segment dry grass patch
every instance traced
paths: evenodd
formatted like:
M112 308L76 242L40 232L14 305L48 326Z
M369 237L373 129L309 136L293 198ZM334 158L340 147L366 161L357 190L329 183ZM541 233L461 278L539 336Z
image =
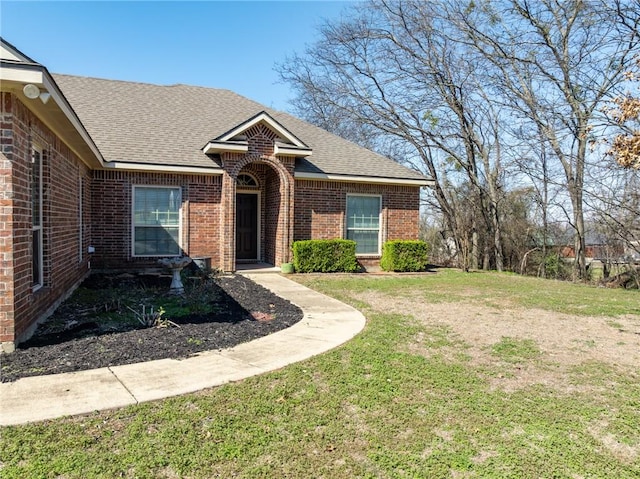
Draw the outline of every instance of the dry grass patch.
M514 308L506 309L487 306L470 302L442 303L410 302L410 313L422 329L405 346L407 352L428 356L441 355L449 360L462 359L461 350L473 366L490 367L494 375L489 378L492 386L510 391L536 384L548 386L569 393L580 391L593 390L594 386L575 384L567 378L573 366L592 362L603 363L635 375L640 363L640 317L631 314L614 318L572 315L539 309ZM407 314L407 298L377 291L365 291L352 294L355 300L368 304L372 310L388 313ZM540 351L540 355L534 358L525 358L507 361L496 355L494 349L504 342L506 337L516 341L532 341ZM420 297L421 290L413 290L413 297ZM405 289L403 297L409 293Z
M609 424L604 421L599 421L592 424L588 429L589 432L602 446L605 449L620 461L627 464L631 464L639 458L640 458L640 444L631 445L623 442L615 435L609 432L608 431Z

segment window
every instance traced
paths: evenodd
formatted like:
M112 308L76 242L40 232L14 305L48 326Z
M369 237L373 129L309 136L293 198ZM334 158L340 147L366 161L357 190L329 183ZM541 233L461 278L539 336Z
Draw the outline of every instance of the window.
M83 249L84 237L83 233L84 223L83 219L84 197L84 180L82 177L82 172L79 175L79 187L78 210L78 222L79 228L78 228L79 260L80 264L83 260Z
M256 187L258 186L257 182L254 177L248 174L242 173L244 174L239 174L237 178L237 186L240 187Z
M41 148L34 146L32 152L31 179L31 195L32 217L32 283L34 290L43 286L43 232L42 228L43 222L43 193L42 170L43 172L42 157L43 157Z
M180 188L135 186L133 190L133 256L178 256L181 252L179 241L180 235L180 218L181 192Z
M380 226L381 196L354 195L347 195L347 219L346 223L347 235L347 239L356 240L356 254L380 254L379 243L380 245Z

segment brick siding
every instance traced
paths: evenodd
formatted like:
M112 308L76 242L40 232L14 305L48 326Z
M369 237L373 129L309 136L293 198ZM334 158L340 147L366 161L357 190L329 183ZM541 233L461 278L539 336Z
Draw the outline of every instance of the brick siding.
M94 253L92 265L94 269L133 269L158 268L157 258L132 257L132 192L134 186L161 186L180 187L182 194L181 229L181 245L184 253L192 257L206 257L211 259L213 266L220 263L219 227L221 220L220 210L222 181L220 176L214 176L97 170L93 172L92 197L92 224Z
M91 240L89 201L91 178L88 167L14 96L8 93L2 93L2 130L1 139L3 157L0 163L2 182L0 189L0 253L2 260L0 267L3 292L0 302L0 342L12 344L29 335L39 319L47 315L73 288L88 272L88 257L84 248ZM35 144L43 149L43 287L33 292L32 261L32 222L30 181L31 169L31 151ZM81 182L84 195L81 206L80 189Z
M236 266L235 259L235 202L236 190L235 179L243 172L260 172L261 209L260 216L261 260L277 265L290 260L290 244L293 232L292 216L293 212L294 158L273 156L276 134L262 124L257 124L245 131L248 143L248 154L223 153L221 157L224 169L222 195L223 220L220 230L223 249L220 267L226 271L234 271Z
M382 195L382 204L381 241L400 239L418 239L419 209L419 187L378 184L370 184L297 179L295 188L294 214L294 240L313 239L326 239L345 238L345 215L347 194ZM376 264L370 260L367 264Z

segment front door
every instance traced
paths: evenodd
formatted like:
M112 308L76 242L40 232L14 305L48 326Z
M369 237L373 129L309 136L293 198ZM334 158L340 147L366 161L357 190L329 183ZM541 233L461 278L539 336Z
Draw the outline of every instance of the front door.
M257 239L258 233L258 195L249 193L238 193L236 197L236 260L258 260L258 243Z

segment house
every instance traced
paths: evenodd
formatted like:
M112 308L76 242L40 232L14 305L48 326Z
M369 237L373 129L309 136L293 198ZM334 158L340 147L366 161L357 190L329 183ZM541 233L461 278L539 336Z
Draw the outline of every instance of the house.
M159 257L182 255L210 259L211 265L232 273L241 262L264 262L277 266L291 259L291 242L303 239L350 238L356 240L358 259L365 268L378 263L383 242L393 239L417 239L420 188L429 184L429 178L285 113L270 109L230 91L182 85L166 86L49 74L48 70L2 39L0 46L1 115L0 192L0 340L8 351L31 334L37 322L48 315L93 269L135 269L156 266Z
M606 235L594 232L587 232L585 236L585 257L588 264L596 261L604 263L619 263L625 261L625 248L623 243L617 238L607 237ZM569 237L564 239L559 248L559 253L560 257L570 260L575 260L575 246L573 243L574 237Z

